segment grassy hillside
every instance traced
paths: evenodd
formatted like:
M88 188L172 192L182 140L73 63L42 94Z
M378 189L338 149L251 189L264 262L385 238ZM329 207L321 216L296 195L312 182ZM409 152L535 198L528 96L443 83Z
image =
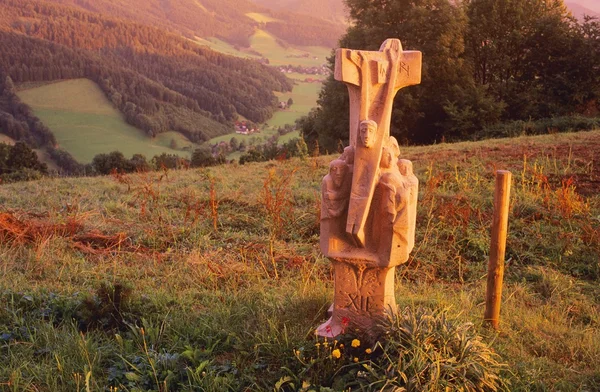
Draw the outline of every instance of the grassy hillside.
M201 45L206 46L215 51L225 54L243 58L258 59L262 57L255 53L251 49L241 48L230 44L224 41L214 37L204 38L196 37L193 41Z
M347 16L348 12L343 0L327 0L323 1L307 0L255 0L255 3L276 10L282 10L302 14L313 15L317 9L319 18L327 20L335 23L342 24L347 23Z
M78 79L54 83L25 90L19 91L18 96L34 110L34 114L42 120L52 131L61 147L70 153L79 161L83 163L91 162L94 156L98 154L118 150L128 157L134 154L143 154L149 158L162 153L177 154L183 156L189 156L189 152L168 148L171 138L175 139L180 147L192 144L182 135L174 132L160 135L159 138L151 139L142 131L126 123L122 114L116 110L96 84L86 79Z
M322 26L321 30L315 31L317 40L328 42L333 46L343 30L337 20L326 20L317 15L309 17L291 12L281 12L261 6L246 0L149 0L145 1L135 0L131 1L119 0L97 0L93 2L84 2L76 0L46 0L50 2L58 3L114 17L129 19L136 22L163 28L171 31L175 31L187 37L221 37L230 43L243 46L248 46L248 38L256 27L261 23L279 20L285 23L295 23L299 22L308 30L313 20Z
M315 347L314 328L326 318L326 311L332 299L333 279L329 262L318 252L319 185L333 156L313 159L215 167L208 169L94 178L63 178L0 186L0 364L0 384L15 390L54 390L123 390L288 391L305 381L330 387L340 375L349 374L352 381L367 366L385 380L385 371L374 366L368 354L336 360L328 347ZM412 160L420 182L416 246L407 264L397 269L396 295L404 316L421 308L446 311L447 320L475 330L506 365L501 374L510 391L591 391L600 389L600 177L596 165L600 150L599 131L401 149L402 156ZM513 176L505 282L500 332L491 331L482 324L490 225L492 218L493 172L497 169L511 169ZM443 373L462 364L461 358L437 364ZM343 381L333 389L343 390Z
M285 65L289 64L307 66L320 66L326 62L326 57L330 55L331 49L329 48L316 46L312 47L311 46L305 47L289 46L265 30L257 29L250 39L251 48L269 59L271 65ZM303 55L307 55L307 57L299 57Z

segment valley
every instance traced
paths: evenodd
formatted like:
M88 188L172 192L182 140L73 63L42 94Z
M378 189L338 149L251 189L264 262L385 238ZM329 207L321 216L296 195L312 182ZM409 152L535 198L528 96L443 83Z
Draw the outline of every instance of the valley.
M20 7L16 0L0 0L0 6L5 12L0 21L8 24L18 35L0 31L0 40L5 58L0 61L10 65L5 69L19 90L35 85L62 80L89 79L88 91L66 89L65 96L71 94L96 97L89 103L102 112L109 105L119 111L110 114L82 111L77 99L60 101L61 108L55 108L56 101L46 104L48 88L19 94L25 103L33 108L33 112L55 135L59 147L82 163L89 162L95 154L119 146L125 155L144 151L149 160L156 152L189 156L191 150L203 142L213 144L236 135L232 124L238 119L260 124L261 132L258 143L263 143L283 125L292 124L315 105L319 89L317 81L304 82L308 78L320 80L324 75L283 73L274 66L321 67L332 50L326 47L293 45L267 31L269 23L280 23L290 15L268 13L264 9L246 10L246 17L258 25L245 47L218 38L197 36L190 41L158 29L133 25L110 19L116 9L106 8L103 16L93 16L86 7L66 8L76 6L68 1L44 2L31 0L33 13ZM41 47L32 39L41 39L52 56L46 58L44 67L34 64L24 48ZM150 2L134 20L145 22L155 17L157 9ZM272 105L283 96L298 104L280 112ZM22 23L24 15L30 15L33 27ZM82 29L87 31L77 39L74 32ZM116 47L118 41L126 42L127 49ZM143 46L154 48L149 52L138 52ZM286 135L285 140L298 136L298 132ZM106 98L99 102L98 88ZM53 34L53 28L61 29L62 34ZM102 10L105 3L99 3L97 10ZM94 53L103 50L101 58ZM175 72L176 69L186 69L183 73ZM59 87L73 86L67 82ZM23 42L15 45L15 38Z

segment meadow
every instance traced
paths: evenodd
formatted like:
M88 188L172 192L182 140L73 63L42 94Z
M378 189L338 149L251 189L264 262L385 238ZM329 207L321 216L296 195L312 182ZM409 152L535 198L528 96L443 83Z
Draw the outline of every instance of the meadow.
M314 328L324 321L332 298L333 279L329 262L318 252L320 183L333 156L196 169L89 178L58 178L0 186L0 364L0 390L13 391L312 391L346 390L347 375L372 380L372 385L353 390L385 390L382 383L401 381L407 366L394 362L398 373L378 369L368 354L335 357L331 347L315 346ZM396 270L396 295L402 314L426 314L459 326L459 336L468 328L495 352L500 363L501 391L591 391L600 389L600 175L600 131L402 148L402 157L412 160L420 182L416 246L408 262ZM494 332L482 323L495 171L504 168L513 173L506 270L500 329ZM426 358L434 367L423 374L430 376L461 368L461 358L446 358L437 359ZM445 390L442 384L430 390Z
M143 154L148 158L165 153L189 157L189 152L170 148L170 142L173 138L179 147L193 146L183 135L173 132L151 139L142 131L126 123L123 115L113 106L95 83L87 79L77 79L57 82L18 91L19 97L33 109L34 113L54 134L60 147L68 151L81 163L90 163L95 155L119 150L128 158L135 154Z
M316 46L297 46L288 44L277 38L265 30L257 29L254 35L250 38L251 48L257 52L262 54L264 58L268 58L271 65L286 65L290 64L304 66L319 66L326 63L326 58L331 55L331 48L320 47Z

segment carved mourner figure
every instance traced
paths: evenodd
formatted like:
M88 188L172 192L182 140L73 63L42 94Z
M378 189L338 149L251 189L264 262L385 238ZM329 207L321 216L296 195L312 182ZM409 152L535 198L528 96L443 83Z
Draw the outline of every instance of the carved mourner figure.
M342 333L345 328L358 328L372 335L376 334L379 319L396 309L394 293L394 268L407 261L414 244L418 182L413 173L410 161L399 159L400 152L397 140L389 135L389 128L393 97L400 88L420 83L421 65L421 52L403 51L399 39L388 39L382 45L379 52L372 52L337 49L335 78L347 84L350 98L350 146L345 149L341 157L331 162L329 174L322 181L321 250L333 263L335 276L334 301L331 318L317 329L317 333L322 336L333 337Z

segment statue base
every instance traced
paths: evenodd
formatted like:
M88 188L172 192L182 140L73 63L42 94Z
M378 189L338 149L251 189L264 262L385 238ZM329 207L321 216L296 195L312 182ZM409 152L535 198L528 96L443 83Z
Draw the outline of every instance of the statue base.
M332 314L329 320L317 328L316 335L328 338L333 338L344 333L352 331L374 337L379 334L381 321L396 311L397 307L394 292L394 283L395 267L375 267L372 262L363 262L351 259L331 259L334 269L334 300Z

